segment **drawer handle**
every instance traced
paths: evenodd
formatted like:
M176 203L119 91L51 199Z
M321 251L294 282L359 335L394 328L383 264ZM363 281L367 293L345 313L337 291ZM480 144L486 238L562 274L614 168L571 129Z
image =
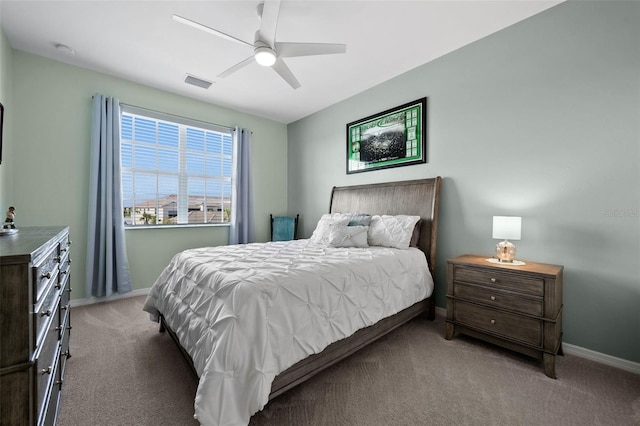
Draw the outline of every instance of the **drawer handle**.
M60 263L61 259L61 256L57 256L53 259L58 263Z
M492 278L489 280L493 283L496 283L497 281L497 279L496 278Z
M61 276L62 275L66 275L68 272L68 270L62 270L64 271L60 271Z
M48 310L40 313L41 318L42 317L47 316L51 316L52 312L50 309Z
M496 297L494 296L490 296L490 300L493 301L497 300L496 299Z
M72 329L72 325L69 325L67 328L67 330L71 330Z
M51 374L52 368L52 366L47 367L49 368L43 369L42 368L41 373L42 375Z
M67 250L67 248L61 248L60 251L62 252L66 252Z
M57 290L58 290L62 287L61 286L59 282L55 284L54 288Z
M68 240L68 246L72 244L72 241L70 240Z
M46 274L43 274L39 277L42 279L46 278L49 279L51 278L51 272L47 272Z
M55 385L59 385L62 386L63 382L63 380L59 380L55 382Z
M71 264L72 260L70 257L68 260L68 264Z
M68 350L63 353L61 355L67 358L70 358L71 356L70 351Z
M70 286L67 290L70 294L72 290L72 289Z
M60 331L64 328L62 326L58 326L56 327L55 328L56 331Z
M490 322L492 325L495 325L496 323L495 319L491 319Z
M68 304L66 305L61 307L61 310L68 310L70 305Z

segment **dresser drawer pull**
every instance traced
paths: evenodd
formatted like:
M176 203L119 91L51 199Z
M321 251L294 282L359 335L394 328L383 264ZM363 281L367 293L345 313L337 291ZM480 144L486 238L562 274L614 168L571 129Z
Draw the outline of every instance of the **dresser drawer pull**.
M58 290L62 287L61 286L59 282L57 282L54 286L55 289Z
M69 325L67 328L67 330L71 330L72 329L72 325Z
M493 301L497 300L496 299L496 297L494 296L490 296L490 300Z
M493 319L491 319L490 322L492 325L495 325L496 323L497 322Z
M64 328L62 326L58 326L56 327L55 328L56 331L60 331Z
M71 264L72 260L70 257L68 260L68 264Z
M69 272L66 270L62 270L64 271L60 271L61 276L62 275L65 275Z
M46 274L42 274L40 277L40 279L44 279L45 278L50 279L51 277L51 272L47 272Z
M61 307L61 310L68 310L70 305L68 304L66 305Z
M65 248L61 248L60 250L61 252L65 252L69 249Z
M63 353L61 355L67 358L70 358L71 357L70 352L68 349L67 351L66 351Z
M47 316L51 316L52 312L50 309L49 310L41 312L40 315L42 317Z
M64 380L59 380L55 382L55 385L59 385L61 386L63 384Z
M53 259L58 263L60 263L61 259L61 256L57 256Z
M489 280L493 283L496 283L497 281L497 279L496 278L492 278Z
M47 367L49 368L43 369L42 368L41 373L42 375L51 374L52 368L52 366Z

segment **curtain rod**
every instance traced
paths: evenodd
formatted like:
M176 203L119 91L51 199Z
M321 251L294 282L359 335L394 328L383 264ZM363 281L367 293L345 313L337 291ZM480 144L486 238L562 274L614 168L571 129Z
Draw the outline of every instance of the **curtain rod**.
M128 107L135 109L152 113L165 116L171 116L179 118L185 120L197 123L202 123L226 129L233 130L234 127L229 126L192 118L164 112L151 109L121 102L120 103L121 106ZM94 99L96 95L92 95L91 98Z
M192 118L160 111L155 110L148 108L138 106L124 103L120 102L120 106L128 107L161 115L167 116L171 116L179 118L185 120L197 123L202 123L231 130L235 128L227 125L223 125L207 121Z

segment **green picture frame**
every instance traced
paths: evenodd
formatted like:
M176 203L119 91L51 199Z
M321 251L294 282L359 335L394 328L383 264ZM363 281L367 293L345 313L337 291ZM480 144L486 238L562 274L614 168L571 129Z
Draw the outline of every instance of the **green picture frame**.
M346 173L350 174L395 167L426 163L427 136L427 98L425 97L350 123L346 124L347 150Z

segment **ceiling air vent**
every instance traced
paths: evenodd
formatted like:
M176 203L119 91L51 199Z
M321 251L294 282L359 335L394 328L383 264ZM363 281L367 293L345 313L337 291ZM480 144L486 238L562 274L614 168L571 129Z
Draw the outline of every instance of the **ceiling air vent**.
M203 79L187 74L186 78L185 79L185 83L186 83L206 89L207 89L211 86L212 82Z

